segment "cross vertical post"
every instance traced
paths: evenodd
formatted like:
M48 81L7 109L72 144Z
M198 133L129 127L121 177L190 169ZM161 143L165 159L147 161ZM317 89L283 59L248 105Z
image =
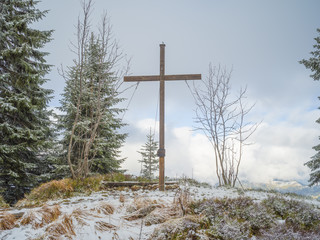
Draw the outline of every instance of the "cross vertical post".
M164 191L164 186L165 186L164 182L165 174L164 167L165 159L164 161L165 155L165 134L164 130L165 114L165 78L164 80L165 72L165 44L160 44L160 112L159 117L160 115L159 134L159 148L158 152L159 160L159 189L160 191Z
M160 111L159 137L159 149L157 153L159 160L159 190L164 191L165 189L165 132L165 128L164 124L165 120L165 81L188 80L201 80L201 74L192 74L170 75L165 75L165 45L163 42L160 46L160 75L142 76L124 76L124 82L130 82L153 81L160 81L160 106L159 113Z

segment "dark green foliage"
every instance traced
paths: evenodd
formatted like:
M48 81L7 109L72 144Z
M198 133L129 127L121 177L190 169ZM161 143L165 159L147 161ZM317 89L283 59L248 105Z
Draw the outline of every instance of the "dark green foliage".
M6 208L10 206L5 202L5 201L1 195L0 196L0 208Z
M313 45L314 49L315 50L310 53L312 56L307 60L304 59L299 62L302 64L308 69L312 71L311 77L315 80L319 80L320 78L320 36L319 36L315 38L316 43L317 44ZM311 170L313 172L311 172L309 181L311 186L316 184L320 182L320 144L318 145L313 147L313 149L318 152L311 158L311 160L305 163ZM320 118L315 122L320 123ZM317 32L320 33L320 29L317 29Z
M104 49L104 42L92 33L90 40L86 43L82 71L82 78L79 78L79 65L71 66L65 75L66 85L61 103L60 110L64 112L64 115L59 116L60 130L64 131L61 143L63 147L62 154L62 158L67 165L67 153L70 139L70 135L74 124L76 124L73 139L73 147L71 153L71 161L77 173L84 159L84 149L92 137L95 137L89 151L89 164L90 172L102 174L120 171L120 164L125 160L120 158L120 148L128 134L119 133L119 129L124 125L118 116L123 110L116 107L117 104L124 99L118 97L117 84L118 78L112 68L113 63L108 61L109 57ZM80 102L79 108L80 110L77 124L75 121L79 102ZM99 124L95 133L94 132L94 125ZM79 86L81 86L81 94L79 94ZM78 96L81 96L79 101Z
M309 161L304 164L310 168L312 172L311 171L309 182L310 182L310 186L312 186L319 183L320 181L320 144L318 145L313 147L314 150L318 152L313 156L312 156L310 161ZM320 118L315 122L320 123Z
M306 60L304 59L299 62L304 65L305 65L306 68L311 70L313 73L313 74L309 76L311 77L315 80L320 80L320 60L319 62L320 56L320 36L317 37L313 39L317 42L315 43L317 44L313 45L314 49L315 50L309 53L313 56ZM316 30L320 35L320 28Z
M50 169L47 163L46 165L47 157L44 153L50 145L52 135L49 117L51 113L46 110L50 95L52 91L40 87L47 81L44 77L51 68L46 62L45 57L48 53L39 50L50 40L52 31L41 31L31 28L32 24L42 19L45 15L46 11L42 12L35 8L36 2L31 0L2 0L0 4L0 189L6 201L12 203L19 199L36 184L41 180L37 177Z
M142 147L140 151L137 152L141 154L141 160L137 160L142 164L141 171L141 176L150 180L155 177L154 176L154 172L158 170L159 168L159 162L157 156L158 142L154 141L154 136L151 132L151 128L149 134L147 134L147 140L145 144Z

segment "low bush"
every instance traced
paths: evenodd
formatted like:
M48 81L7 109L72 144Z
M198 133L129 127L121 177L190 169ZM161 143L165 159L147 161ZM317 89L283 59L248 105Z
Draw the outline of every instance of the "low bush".
M25 196L25 198L17 202L15 206L18 207L30 207L42 205L49 200L53 200L63 198L68 198L73 196L78 193L86 193L90 194L92 192L102 190L101 182L104 180L104 176L100 175L93 176L83 179L72 179L68 178L60 180L55 180L42 184L38 187L33 189L30 193Z
M268 212L264 206L254 203L252 199L248 197L240 197L234 198L212 199L201 201L191 204L191 208L194 213L202 215L206 217L202 220L201 225L209 228L208 235L212 237L216 237L220 236L224 239L229 239L226 232L238 232L238 235L243 237L243 233L247 236L254 235L260 235L261 231L271 228L274 223L273 217Z
M278 224L273 227L268 231L262 233L262 237L258 239L261 240L309 240L319 240L320 238L319 234L312 232L302 232L296 231L293 229L282 224Z
M269 212L273 212L276 216L284 220L287 226L290 227L296 231L318 231L320 232L319 228L320 224L320 211L311 205L304 202L290 199L290 200L286 199L282 197L274 197L270 197L261 203L268 208Z
M98 175L94 176L91 176L84 179L69 179L71 186L72 187L74 192L81 193L89 193L97 191L102 190L102 186L101 183L104 179L104 176L102 175Z
M2 195L0 195L0 208L8 208L9 206L10 205L6 203Z
M204 233L210 239L250 239L254 236L258 239L308 239L312 240L316 239L320 239L320 210L312 205L305 202L276 196L271 196L259 203L254 202L252 198L246 197L215 199L202 200L189 204L192 214L201 216L200 224L196 231Z
M213 225L209 227L209 229L205 232L209 239L214 239L233 240L241 240L250 239L249 236L250 234L245 222L238 222L240 221L233 219L227 218L222 221L216 221Z
M197 233L196 234L196 230L199 226L198 219L194 216L183 216L185 217L175 219L171 219L167 221L161 225L156 228L152 234L148 239L151 240L159 240L168 239L172 240L185 239L191 239L196 240L200 239Z
M18 201L15 206L18 207L32 207L42 205L45 201L54 199L70 197L72 193L74 190L72 186L72 180L70 179L64 179L60 180L55 180L45 183L42 184L38 187L33 189L30 193L26 195L24 199Z

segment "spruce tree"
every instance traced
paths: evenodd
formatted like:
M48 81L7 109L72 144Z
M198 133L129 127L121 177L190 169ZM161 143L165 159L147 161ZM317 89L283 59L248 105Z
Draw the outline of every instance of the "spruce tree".
M25 192L29 191L39 181L39 177L48 167L44 160L47 158L43 155L48 146L49 140L52 135L50 128L50 122L49 118L50 114L46 109L52 91L41 87L47 80L44 78L50 69L50 65L46 64L45 56L49 54L40 50L50 39L52 31L40 31L31 27L32 24L42 19L45 15L47 11L41 11L36 8L37 2L32 0L2 0L0 4L0 190L6 201L12 203L23 196Z
M159 162L157 156L158 142L154 141L154 136L151 132L151 128L149 134L147 134L147 140L145 144L142 147L140 151L137 152L141 154L141 159L137 161L142 164L141 175L141 176L146 178L150 180L154 177L154 172L158 170L159 168Z
M308 69L312 70L312 74L310 75L314 80L319 81L320 79L320 36L319 36L315 38L316 43L317 44L313 45L314 49L315 50L310 53L312 56L307 60L304 59L299 62L302 64ZM320 182L320 144L317 145L313 147L313 149L318 152L313 156L312 155L311 160L305 163L311 170L312 172L311 171L309 182L310 182L310 186L314 185ZM315 122L320 123L320 118ZM317 29L317 31L320 35L320 29Z
M63 132L62 144L64 148L63 155L64 159L68 159L68 154L70 150L70 169L73 177L85 177L90 173L108 173L120 170L120 164L125 160L120 158L120 149L127 135L119 132L119 129L124 125L118 116L123 110L116 107L117 104L124 99L118 97L119 93L117 91L119 79L116 73L113 69L119 55L112 50L118 47L112 48L106 44L110 44L110 32L103 28L98 34L91 32L90 38L83 34L81 43L83 51L78 51L82 54L79 58L80 62L75 61L75 65L68 68L64 75L66 82L60 109L64 114L59 117L60 123L60 128ZM105 17L102 26L109 28ZM84 10L89 12L90 5L85 5ZM86 32L90 29L82 29L81 32ZM87 25L83 24L80 26L84 27Z

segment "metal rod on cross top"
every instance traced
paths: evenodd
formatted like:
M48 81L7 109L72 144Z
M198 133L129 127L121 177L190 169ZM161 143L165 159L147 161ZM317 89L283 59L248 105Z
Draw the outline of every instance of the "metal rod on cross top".
M165 115L165 81L182 80L201 80L201 74L195 74L173 75L165 75L165 44L161 43L160 46L160 75L142 76L124 76L124 82L129 82L152 81L160 81L160 105L159 110L160 114L159 135L159 148L158 152L159 162L159 190L164 191L165 187L165 133L164 129Z

